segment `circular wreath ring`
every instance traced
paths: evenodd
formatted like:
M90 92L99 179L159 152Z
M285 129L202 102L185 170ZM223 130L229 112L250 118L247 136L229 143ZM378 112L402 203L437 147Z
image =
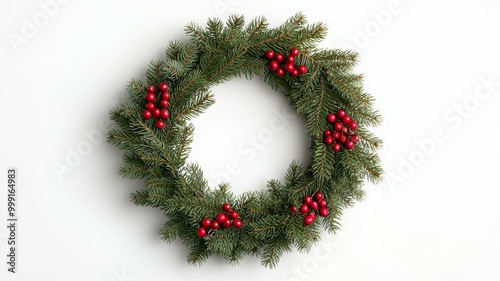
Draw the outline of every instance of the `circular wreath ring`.
M126 178L144 180L144 187L131 194L131 201L138 205L160 208L169 219L158 233L167 243L179 238L191 250L186 260L193 265L202 264L211 254L221 256L230 264L238 263L246 254L260 256L263 266L275 267L283 253L296 248L300 251L307 251L320 238L321 226L330 232L337 231L342 210L363 198L364 192L362 188L365 179L377 183L381 178L382 172L376 152L382 142L366 128L379 125L381 117L372 107L374 99L362 90L362 76L351 72L357 61L357 54L348 50L319 49L315 45L327 35L324 23L308 25L304 14L298 13L276 28L269 28L265 17L258 17L246 25L242 16L230 16L226 24L218 19L209 19L205 29L193 23L185 26L188 42L172 41L167 47L165 60L152 62L146 72L147 84L135 78L127 84L130 101L111 110L110 115L119 127L109 131L108 142L124 151L124 163L118 172ZM290 164L283 181L273 179L268 181L266 189L246 192L238 196L232 194L228 183L221 183L215 188L210 188L197 163L186 163L195 128L188 121L201 113L215 102L210 87L243 75L248 79L259 75L274 90L285 95L297 112L306 118L306 129L311 141L311 164L306 167L295 161Z

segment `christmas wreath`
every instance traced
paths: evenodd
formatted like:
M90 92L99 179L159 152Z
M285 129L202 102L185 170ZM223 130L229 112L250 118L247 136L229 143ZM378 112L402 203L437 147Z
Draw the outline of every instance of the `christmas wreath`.
M362 188L364 181L379 182L382 172L376 152L382 142L369 131L368 127L379 125L381 117L373 108L373 98L362 89L362 75L354 74L352 70L357 61L357 54L351 50L321 49L315 45L327 35L324 23L308 24L304 15L299 13L278 27L269 28L265 17L258 17L246 25L242 16L231 16L225 24L218 19L209 19L205 29L193 23L186 26L187 42L173 41L168 44L165 60L150 63L146 73L146 83L134 78L128 84L129 101L111 110L110 115L119 127L109 131L108 142L124 151L123 162L118 172L128 179L143 179L144 187L131 194L131 201L138 205L160 208L169 219L158 232L167 243L179 238L190 251L187 259L190 264L201 264L211 255L219 255L232 265L247 255L260 256L263 266L275 267L283 253L296 248L300 251L307 251L320 237L322 227L331 232L337 231L342 210L363 198L364 192ZM267 183L267 187L237 195L231 192L229 183L221 183L216 187L210 187L197 163L186 163L195 127L188 122L215 102L210 87L243 75L248 79L259 75L274 90L285 95L297 112L306 119L305 129L311 140L311 164L305 167L296 161L291 163L283 180L270 179Z

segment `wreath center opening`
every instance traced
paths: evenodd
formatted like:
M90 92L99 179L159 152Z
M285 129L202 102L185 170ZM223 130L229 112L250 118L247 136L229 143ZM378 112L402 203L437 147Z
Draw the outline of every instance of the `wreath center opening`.
M194 137L188 162L197 162L203 170L206 179L212 188L223 182L230 183L232 190L237 194L256 189L264 189L269 179L275 179L282 180L291 161L298 160L306 167L310 162L309 148L310 142L305 127L305 119L296 112L289 102L286 97L267 86L261 77L253 77L252 79L236 78L211 88L215 96L216 102L201 115L191 120L195 128Z

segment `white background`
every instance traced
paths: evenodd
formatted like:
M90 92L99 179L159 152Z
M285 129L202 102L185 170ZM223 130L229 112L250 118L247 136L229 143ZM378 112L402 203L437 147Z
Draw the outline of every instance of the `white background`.
M500 163L500 53L500 6L497 1L243 1L239 0L179 1L37 1L1 0L0 5L0 215L2 221L0 231L0 280L67 280L136 281L221 279L228 280L426 280L431 281L500 280L500 189L498 174ZM324 21L330 29L322 46L326 48L349 48L359 51L361 60L355 71L366 74L365 89L376 98L376 106L384 117L384 124L374 130L385 142L380 153L386 180L378 185L366 184L367 199L344 213L341 232L333 236L325 235L308 255L295 252L284 255L278 267L272 270L261 267L258 259L249 257L233 268L214 256L200 269L186 264L187 251L179 242L164 244L156 234L165 219L159 210L137 207L129 202L129 193L140 187L142 182L124 180L117 175L122 153L103 140L109 109L123 100L125 84L132 77L142 78L149 61L163 58L163 50L170 39L184 40L183 26L191 21L204 25L208 17L226 18L231 13L244 14L248 20L263 14L274 27L301 9L311 22ZM191 161L199 161L211 183L226 173L236 193L262 188L269 178L281 179L291 159L307 160L308 154L303 122L296 114L276 122L277 115L291 111L286 100L271 90L260 80L235 79L213 89L218 102L197 120ZM8 167L18 167L18 261L15 275L7 272L6 177ZM259 141L253 149L249 142L253 137ZM65 172L54 168L68 167Z

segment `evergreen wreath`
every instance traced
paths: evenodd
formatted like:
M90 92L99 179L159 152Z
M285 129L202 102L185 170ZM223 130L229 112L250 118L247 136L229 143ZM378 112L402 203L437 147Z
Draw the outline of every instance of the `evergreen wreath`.
M329 233L338 230L342 211L364 197L363 181L379 182L383 173L376 152L382 142L366 128L380 124L382 118L373 108L373 98L362 89L362 75L352 73L358 57L354 51L321 49L316 46L327 35L324 23L308 24L304 15L299 12L277 28L269 28L266 18L258 17L245 26L244 16L230 16L226 25L220 19L209 19L205 29L192 22L185 27L188 42L171 41L166 49L166 60L151 62L146 73L147 84L133 78L126 87L131 100L111 110L110 117L119 126L108 133L108 142L124 151L123 162L119 172L124 178L144 180L144 188L131 193L131 201L137 205L160 208L169 219L158 232L167 243L179 238L190 251L187 260L190 264L200 265L211 255L219 255L231 264L237 263L246 255L260 256L262 265L275 268L283 253L296 248L300 251L308 251L320 238L322 225ZM236 197L230 190L229 183L221 183L215 188L210 188L198 164L186 162L194 132L190 119L200 114L215 102L210 87L240 76L250 79L254 76L262 77L271 88L285 95L297 112L306 119L306 129L311 141L311 164L306 167L295 161L290 164L283 181L272 179L267 182L267 188L246 192Z

